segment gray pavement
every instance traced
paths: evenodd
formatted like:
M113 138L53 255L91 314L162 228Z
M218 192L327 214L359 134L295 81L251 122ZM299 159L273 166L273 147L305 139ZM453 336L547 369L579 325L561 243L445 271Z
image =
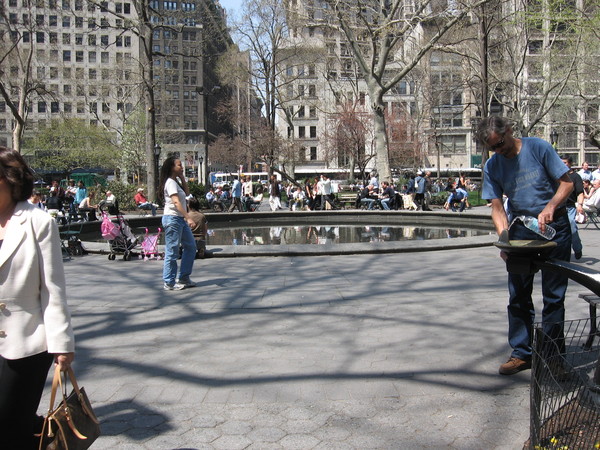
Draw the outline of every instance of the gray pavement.
M88 393L101 420L103 433L93 449L437 449L520 449L529 434L529 371L508 378L497 375L498 366L510 355L506 339L506 272L496 248L488 247L385 254L219 258L196 261L193 275L198 287L178 292L162 291L162 261L109 261L105 255L92 254L65 261L69 297L77 341L75 372ZM600 270L598 255L600 230L590 229L581 232L585 248L581 264ZM572 283L568 292L567 319L587 318L587 304L576 297L586 289ZM45 411L48 399L45 394L39 412Z

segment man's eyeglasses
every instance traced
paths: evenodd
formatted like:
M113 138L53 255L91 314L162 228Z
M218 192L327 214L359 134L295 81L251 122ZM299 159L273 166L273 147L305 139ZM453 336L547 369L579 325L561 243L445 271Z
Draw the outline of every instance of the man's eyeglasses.
M504 145L505 142L504 135L501 140L495 144L488 147L492 150L496 150L500 148Z

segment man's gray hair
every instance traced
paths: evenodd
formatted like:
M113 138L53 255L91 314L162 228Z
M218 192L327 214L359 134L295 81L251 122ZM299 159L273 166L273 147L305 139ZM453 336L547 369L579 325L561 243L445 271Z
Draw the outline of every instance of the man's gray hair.
M500 116L490 116L485 118L480 121L477 129L476 136L480 143L484 145L488 145L488 140L489 136L493 133L500 135L504 135L511 127L511 123L505 118Z

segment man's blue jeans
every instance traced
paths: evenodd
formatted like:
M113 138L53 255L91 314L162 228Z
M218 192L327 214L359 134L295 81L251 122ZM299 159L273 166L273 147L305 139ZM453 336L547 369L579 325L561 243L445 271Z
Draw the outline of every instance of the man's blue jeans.
M509 296L508 315L509 328L508 337L509 343L513 350L512 356L524 360L530 360L532 353L532 337L535 313L532 295L534 275L509 274L508 279ZM559 342L559 351L564 351L562 340L564 336L564 320L565 316L564 301L569 278L557 272L541 269L543 306L542 315L543 328L546 335ZM565 214L550 224L557 232L553 241L558 244L550 253L549 258L560 260L569 261L571 250L571 231L568 216ZM510 230L510 240L538 240L543 238L527 228L518 221L513 224Z
M388 198L381 199L381 204L385 211L386 210L390 210L389 202L391 201L391 198L388 197Z
M166 284L174 285L176 277L180 280L188 280L191 274L195 257L196 249L196 245L194 237L190 228L183 217L168 215L162 216L162 223L165 233L165 256L163 270L163 279ZM177 277L177 260L179 256L179 250L180 244L183 248L179 276Z
M575 207L567 207L567 211L570 223L572 239L572 246L573 252L577 254L582 252L583 246L580 237L578 233L578 228L575 219L577 211Z
M359 201L364 204L367 204L367 208L368 210L372 210L374 207L375 200L371 198L363 198Z

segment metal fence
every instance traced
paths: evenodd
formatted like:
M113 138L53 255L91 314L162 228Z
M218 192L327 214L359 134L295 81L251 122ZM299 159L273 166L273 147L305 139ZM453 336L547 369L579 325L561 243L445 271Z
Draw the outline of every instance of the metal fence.
M543 328L540 323L535 326L531 384L531 417L530 438L524 447L534 449L589 449L600 448L600 366L599 361L600 345L585 346L589 333L590 319L564 321L564 339L561 335L561 323Z

